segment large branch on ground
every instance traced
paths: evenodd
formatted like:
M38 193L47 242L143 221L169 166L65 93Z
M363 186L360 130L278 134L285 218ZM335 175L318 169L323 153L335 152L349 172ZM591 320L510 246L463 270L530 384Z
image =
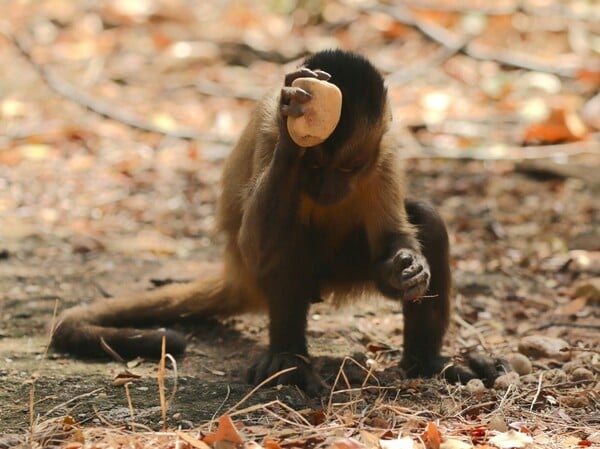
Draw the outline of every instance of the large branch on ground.
M30 64L50 89L59 95L101 116L139 130L163 135L169 137L187 140L195 140L229 145L234 141L228 138L206 133L201 133L191 130L182 129L178 130L168 130L154 125L125 112L121 111L107 103L81 91L65 80L56 75L52 71L35 61L30 52L29 47L23 38L14 35L0 28L0 34L13 44L20 53Z
M583 141L570 143L535 146L525 146L501 145L496 151L491 144L488 149L462 150L447 150L433 147L419 146L419 154L410 153L405 156L399 156L405 159L419 159L438 158L445 159L517 161L541 159L550 159L558 157L566 157L587 154L597 154L600 147L600 142L596 141Z
M419 21L409 8L402 5L379 5L365 9L366 12L372 11L386 14L405 25L415 28L428 38L451 51L459 51L474 59L494 61L509 66L522 69L556 74L565 77L574 77L579 67L573 66L565 68L565 64L560 63L548 64L534 55L528 54L522 54L506 49L495 49L468 39L432 22Z

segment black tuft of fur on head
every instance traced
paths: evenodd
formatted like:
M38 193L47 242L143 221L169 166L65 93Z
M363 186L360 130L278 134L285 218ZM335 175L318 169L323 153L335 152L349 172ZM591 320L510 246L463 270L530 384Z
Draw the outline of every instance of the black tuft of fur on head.
M368 59L356 53L336 49L319 52L307 58L304 65L312 70L319 69L331 74L330 82L339 87L342 93L342 113L340 121L336 129L327 141L338 143L349 137L353 129L363 118L367 118L369 124L376 124L381 120L385 106L387 93L383 77Z

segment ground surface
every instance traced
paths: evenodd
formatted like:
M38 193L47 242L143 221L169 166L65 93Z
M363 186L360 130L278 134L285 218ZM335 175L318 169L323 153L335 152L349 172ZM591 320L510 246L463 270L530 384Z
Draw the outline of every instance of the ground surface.
M116 376L127 369L140 377L128 386L136 424L153 429L162 427L155 362L83 362L46 350L54 312L79 303L130 290L152 288L152 281L184 282L208 272L219 260L221 238L211 233L220 170L230 142L239 131L256 97L270 85L278 85L286 68L237 47L228 52L200 46L198 59L181 62L168 53L172 41L201 39L215 30L193 28L178 9L129 22L133 13L116 9L73 6L74 2L43 2L8 9L16 36L33 31L32 55L84 91L110 100L112 117L104 118L80 106L87 100L67 98L49 87L9 40L0 41L2 126L0 141L0 436L0 447L11 447L44 422L69 415L82 426L127 426L132 422L126 389L113 383ZM445 142L460 157L461 145L485 148L489 137L517 147L524 132L504 108L522 101L518 75L457 55L444 66L408 81L389 83L396 117L413 132L401 134L406 160L412 194L432 200L447 221L451 233L455 290L454 317L445 352L455 355L474 349L508 357L523 351L534 365L515 385L476 392L435 380L405 381L393 367L375 373L382 387L356 396L350 411L370 416L369 427L419 429L425 420L438 420L458 432L460 426L484 424L499 432L509 425L551 438L559 434L575 446L580 441L600 444L600 286L600 196L595 176L600 167L600 156L594 132L580 143L584 153L562 159L571 170L534 170L515 161L501 161L515 153L496 148L501 160L473 161L421 156ZM241 317L222 323L202 323L187 330L191 344L185 356L167 376L167 387L178 386L168 409L168 427L194 428L227 410L252 389L243 380L243 371L265 343L265 318ZM314 305L309 322L310 347L327 381L332 385L344 357L351 356L361 365L385 348L401 349L403 322L398 304L374 298L339 310L325 304ZM466 124L455 117L468 109L474 128L465 133L418 119L417 114L440 113L439 107L413 109L423 96L432 101L474 101L460 109L442 111L457 128ZM278 399L296 409L337 410L328 400L309 400L293 388L257 391L241 408ZM511 76L512 98L485 98L477 83L485 84L476 72L492 77ZM553 337L567 345L559 352L538 353L518 345L526 337ZM126 125L118 113L125 106L165 132L148 134ZM355 21L374 33L401 33L378 15L361 15ZM384 400L412 415L392 423L384 412L373 417L365 411ZM431 49L408 27L404 39L422 44L423 48L388 46L386 52L415 57ZM562 78L561 91L552 98L591 97L590 88ZM221 31L232 36L239 20L252 24L259 18L239 13L219 19L231 27ZM192 142L167 135L180 127L208 132ZM405 77L382 51L372 55L386 71ZM365 378L361 369L352 368L348 375L356 387ZM263 16L277 34L281 15ZM350 30L344 40L352 48L359 32ZM318 41L327 32L308 27L315 34L304 38ZM264 423L265 417L244 414L249 421ZM279 49L287 56L298 48ZM98 27L99 17L112 26ZM241 67L235 58L250 58ZM394 365L381 358L380 367ZM399 354L389 351L392 363Z

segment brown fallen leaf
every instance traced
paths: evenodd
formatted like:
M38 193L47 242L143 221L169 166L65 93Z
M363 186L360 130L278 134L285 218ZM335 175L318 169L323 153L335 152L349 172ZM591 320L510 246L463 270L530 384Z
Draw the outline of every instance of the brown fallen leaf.
M525 129L523 139L525 144L555 143L580 141L586 138L588 131L585 125L577 114L563 109L556 108L552 110L549 117L544 121L532 124Z
M427 449L440 449L440 446L443 439L439 430L436 424L432 422L429 422L426 427L426 428L421 437Z
M333 442L327 449L366 449L366 446L356 440L352 438L342 438Z
M210 446L204 442L180 431L177 432L178 437L184 441L189 445L194 448L199 449L210 449Z
M243 439L239 433L229 415L224 415L219 418L219 422L217 432L206 435L202 440L205 443L209 445L224 441L232 443L239 444L243 443Z
M129 370L125 370L125 371L118 373L115 377L113 381L113 385L116 386L121 386L126 384L127 383L135 381L141 379L142 376L131 372Z

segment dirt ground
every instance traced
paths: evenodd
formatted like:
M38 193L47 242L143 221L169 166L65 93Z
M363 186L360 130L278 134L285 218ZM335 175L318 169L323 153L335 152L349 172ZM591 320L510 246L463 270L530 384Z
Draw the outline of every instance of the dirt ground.
M569 353L559 360L533 357L533 376L525 377L518 389L526 397L538 388L539 375L544 377L544 390L555 399L541 400L536 406L570 416L573 427L598 427L599 305L590 301L573 309L573 286L598 272L598 258L590 266L577 259L578 251L569 247L594 230L600 208L600 198L576 180L534 180L508 169L501 174L482 163L420 161L410 163L414 190L435 198L452 231L456 318L447 339L447 353L459 354L461 350L476 348L507 357L517 352L519 341L524 335L548 335L562 338L569 344ZM3 434L20 434L30 426L30 419L42 420L69 415L82 424L105 423L124 425L131 420L124 387L112 385L116 375L128 368L117 362L80 362L62 354L46 353L48 330L54 311L107 294L114 295L127 289L151 288L151 280L186 281L208 269L217 256L218 242L204 249L190 250L188 257L157 255L145 252L133 256L106 249L79 251L71 237L39 233L23 235L14 230L12 238L4 240L0 269L1 321L0 357L2 361L0 399L2 406L0 425ZM169 409L169 426L190 427L204 422L239 401L250 389L241 376L252 355L265 343L265 320L261 317L245 317L222 323L206 323L188 331L192 342L184 358L177 363L177 391ZM402 317L397 304L375 299L339 310L323 303L313 306L309 327L311 349L330 384L344 356L353 356L364 365L368 344L379 343L401 348ZM155 362L141 361L129 365L129 370L142 377L130 386L136 422L154 428L161 427ZM400 405L443 415L459 406L447 408L448 387L431 380L417 386L418 395L405 394L416 386L403 382L393 369L382 373L383 384L396 389ZM291 387L273 391L264 390L251 397L250 404L277 398L297 408L318 407L320 402L306 399ZM478 402L464 390L458 390L463 410ZM593 376L585 379L572 379L576 367L589 369ZM523 413L514 405L503 411L508 419L520 417ZM491 397L503 394L503 389L486 393ZM144 224L130 234L143 232ZM105 239L103 249L112 246Z

